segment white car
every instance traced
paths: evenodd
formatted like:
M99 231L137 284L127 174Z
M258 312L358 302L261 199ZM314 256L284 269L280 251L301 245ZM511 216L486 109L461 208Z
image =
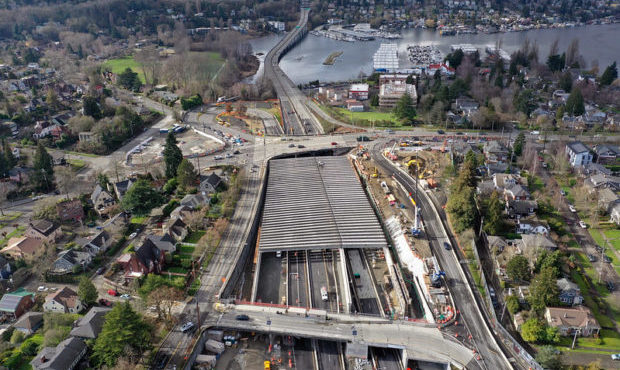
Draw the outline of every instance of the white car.
M37 289L37 291L42 292L47 291L47 288L44 286L39 286Z
M579 221L579 225L581 228L586 229L587 227L586 223L583 221Z
M134 232L129 235L129 239L133 239L137 236L137 232Z
M223 159L223 156L219 155L217 155L213 158L216 160L220 160Z
M131 296L128 294L124 294L120 296L120 298L125 299L131 299Z
M531 131L530 134L533 135L538 135L541 133L538 131Z
M570 212L576 213L577 212L576 208L572 205L567 206L569 207Z
M194 327L193 321L192 323L191 321L186 323L181 326L181 331L184 333L188 331Z

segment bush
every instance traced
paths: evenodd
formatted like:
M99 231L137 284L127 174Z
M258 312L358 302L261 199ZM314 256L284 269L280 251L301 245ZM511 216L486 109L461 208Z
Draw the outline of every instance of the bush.
M201 96L200 97L199 93L188 98L181 98L181 103L183 111L184 110L189 110L193 108L197 107L203 104Z
M15 330L15 328L11 326L12 327L7 328L2 334L2 340L6 342L10 341L11 338L13 333Z
M12 335L9 341L13 344L17 344L21 343L25 339L25 335L23 332L16 330L12 333Z

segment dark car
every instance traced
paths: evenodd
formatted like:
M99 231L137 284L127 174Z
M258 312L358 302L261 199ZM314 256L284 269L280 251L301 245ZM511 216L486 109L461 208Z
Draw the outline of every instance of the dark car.
M236 320L243 321L248 321L250 320L249 316L244 314L240 314L235 317Z
M589 261L591 262L595 262L596 261L596 257L594 255L590 254L587 255Z
M102 298L98 300L98 303L103 306L111 306L112 304L112 302L106 299Z
M305 148L305 146L301 144L300 145L299 143L298 148L303 148L301 149Z
M170 357L169 355L164 353L164 354L161 355L156 363L156 368L159 369L164 369Z
M615 286L613 282L612 281L608 281L606 284L607 288L610 292L613 292L615 290Z
M443 245L446 250L451 250L451 246L448 242L444 242Z
M456 135L463 135L463 132L457 132Z
M445 134L445 131L443 130L437 130L437 133L441 135Z
M612 262L612 260L609 256L605 255L603 255L602 258L605 262L610 263Z
M293 143L291 143L291 145L290 143L288 147L291 148L295 147L296 145Z
M236 150L232 153L236 155L242 153L238 150Z
M97 269L96 274L99 275L103 274L103 273L105 270L105 268L103 267L101 267Z

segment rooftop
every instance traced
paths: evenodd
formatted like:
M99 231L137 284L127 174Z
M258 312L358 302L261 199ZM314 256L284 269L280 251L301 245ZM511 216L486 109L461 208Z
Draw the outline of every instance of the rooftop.
M577 154L587 152L585 153L589 152L589 150L582 142L578 141L574 142L572 142L567 144L567 145L573 153Z
M386 246L387 242L374 212L358 179L346 157L309 157L272 160L269 163L269 176L266 193L259 246L263 251L281 250L348 248L380 248Z

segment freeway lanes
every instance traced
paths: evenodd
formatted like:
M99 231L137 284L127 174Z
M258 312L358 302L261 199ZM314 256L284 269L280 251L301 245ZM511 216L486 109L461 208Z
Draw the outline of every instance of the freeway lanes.
M424 230L428 236L434 253L446 274L446 278L451 281L450 291L462 316L466 323L478 351L481 354L484 368L489 369L502 369L511 367L504 355L492 336L485 320L482 315L467 281L461 269L458 258L454 252L454 248L446 251L443 247L443 242L454 244L447 234L438 215L434 210L434 206L430 203L429 198L420 192L415 200L420 206L420 211L424 224ZM403 174L388 162L381 153L382 144L374 144L372 155L378 165L387 173L393 173L395 178L411 193L415 193L415 183L412 178Z

